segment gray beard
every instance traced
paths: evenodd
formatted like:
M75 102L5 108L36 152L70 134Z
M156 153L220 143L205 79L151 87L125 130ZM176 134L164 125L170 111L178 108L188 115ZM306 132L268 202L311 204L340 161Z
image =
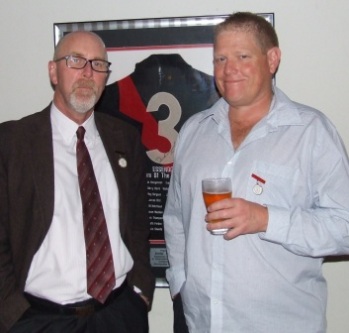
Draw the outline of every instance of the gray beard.
M97 101L96 96L94 93L93 95L89 97L79 98L74 94L73 93L70 97L70 103L74 110L79 113L83 114L86 113L92 109L96 103Z

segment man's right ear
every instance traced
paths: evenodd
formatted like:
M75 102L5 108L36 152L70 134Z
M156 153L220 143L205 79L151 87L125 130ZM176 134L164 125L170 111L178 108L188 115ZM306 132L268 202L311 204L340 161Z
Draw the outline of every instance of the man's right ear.
M52 85L55 86L57 83L57 63L54 61L49 61L48 66L49 77Z

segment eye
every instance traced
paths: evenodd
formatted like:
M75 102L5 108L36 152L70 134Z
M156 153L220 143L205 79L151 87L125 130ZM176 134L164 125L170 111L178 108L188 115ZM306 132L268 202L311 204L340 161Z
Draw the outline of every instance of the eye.
M104 72L108 72L109 68L109 63L107 61L95 59L96 60L92 60L92 64L93 68L95 71Z
M105 63L103 61L97 60L93 60L93 64L95 68L97 68L101 69L105 67Z
M214 64L218 64L216 65L224 63L226 61L226 57L222 56L218 56L214 57Z
M239 57L241 60L244 60L249 58L250 57L246 54L240 54Z
M76 65L81 63L84 62L84 59L80 57L76 56L70 56L70 61L71 63Z

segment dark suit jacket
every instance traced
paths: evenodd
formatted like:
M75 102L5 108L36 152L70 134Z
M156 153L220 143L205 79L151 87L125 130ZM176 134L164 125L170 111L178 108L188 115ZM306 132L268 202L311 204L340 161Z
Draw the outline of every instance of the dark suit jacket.
M54 175L52 133L50 119L50 106L46 109L17 121L11 121L0 124L0 333L7 331L29 306L23 295L24 286L33 256L39 248L50 226L53 214L54 204ZM131 126L113 117L99 113L95 113L95 121L115 175L120 194L120 228L122 237L134 260L134 267L128 274L128 284L137 286L151 300L153 295L155 280L151 271L149 260L148 238L149 228L147 215L146 190L144 169L145 157L137 131ZM127 160L127 167L121 167L118 162L121 156Z

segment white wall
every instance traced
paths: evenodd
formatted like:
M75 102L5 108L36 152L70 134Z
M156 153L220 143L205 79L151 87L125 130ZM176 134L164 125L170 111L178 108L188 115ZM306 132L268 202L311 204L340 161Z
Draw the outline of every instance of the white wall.
M136 0L123 1L119 0L62 0L58 1L38 0L25 1L21 0L0 1L0 100L1 104L0 121L16 119L39 110L48 104L52 95L47 72L47 63L53 53L53 23L144 18L227 14L239 10L248 10L261 13L274 12L276 20L275 24L279 37L283 54L281 66L277 76L277 84L294 100L319 108L334 122L342 136L347 147L349 147L349 133L346 129L349 119L347 101L349 94L349 40L348 36L349 24L349 0L294 0L290 1L270 0L225 0L205 1L189 0L185 1L153 0L144 1ZM328 333L349 333L349 264L345 262L324 264L324 270L329 283ZM166 333L172 331L172 307L167 289L156 289L154 307L150 317L151 333Z

